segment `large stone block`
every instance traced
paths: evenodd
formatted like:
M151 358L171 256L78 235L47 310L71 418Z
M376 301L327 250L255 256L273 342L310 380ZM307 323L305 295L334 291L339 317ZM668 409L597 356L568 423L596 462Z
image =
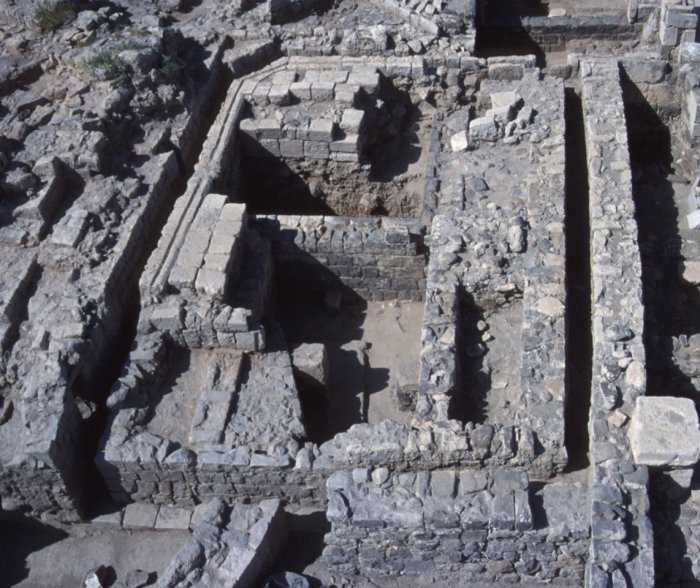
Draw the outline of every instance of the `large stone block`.
M302 344L295 348L292 355L295 377L299 385L303 391L309 393L316 399L321 400L327 398L328 394L328 373L329 367L328 358L325 345L318 343L316 344Z
M639 465L680 467L694 465L700 457L700 431L698 427L698 415L693 401L689 399L670 397L642 397L637 399L628 433L635 462Z

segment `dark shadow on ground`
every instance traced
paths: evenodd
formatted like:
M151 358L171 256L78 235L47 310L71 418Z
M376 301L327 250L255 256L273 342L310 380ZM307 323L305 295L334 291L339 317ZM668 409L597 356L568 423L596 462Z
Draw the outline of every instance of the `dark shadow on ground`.
M322 443L353 425L366 421L368 380L362 325L365 319L366 303L352 290L343 284L337 276L309 254L299 251L297 260L276 263L277 287L277 320L282 328L290 350L302 343L323 343L326 347L329 363L329 390L327 400L320 399L316 391L305 389L304 382L297 380L306 428L311 442ZM326 295L330 293L338 293L340 301L338 305L329 305Z
M568 468L571 472L589 466L588 450L589 446L588 425L592 379L592 352L591 291L589 194L584 126L581 99L572 89L567 89L565 101L566 133L565 189L566 285L567 289L566 320L566 394L565 417L565 444L569 459Z
M491 377L489 371L484 369L484 358L487 352L482 343L482 336L477 326L478 322L485 319L484 311L475 300L472 294L463 289L457 294L459 298L456 345L456 377L455 396L452 404L450 417L464 422L483 423L487 416L487 396L491 388Z
M504 2L500 0L477 0L477 23L479 32L476 38L475 55L483 58L500 56L521 55L535 55L538 67L546 67L546 55L539 44L522 25L522 18L533 16L548 16L548 5L531 0L508 0Z
M324 535L331 530L324 511L317 511L305 514L287 513L289 533L286 545L281 555L269 571L269 575L280 573L287 571L303 575L306 568L320 559L324 546ZM312 588L321 587L321 582L312 577L306 576Z
M325 203L322 194L317 191L313 183L305 180L282 159L267 152L264 156L256 157L242 156L240 168L241 173L239 177L240 185L237 191L241 196L241 200L245 202L250 214L290 214L313 215L332 215L336 213ZM253 140L241 134L241 148L243 154L259 148Z
M27 557L32 553L66 538L68 534L49 525L43 524L34 519L17 516L7 517L3 515L0 519L0 585L7 586L14 586L28 577L29 571L26 566Z
M623 73L623 90L633 178L633 192L642 266L642 283L644 307L644 339L647 373L647 395L687 396L697 402L697 394L689 378L674 362L673 338L700 332L700 294L697 289L683 282L678 269L682 259L682 240L678 211L674 197L678 179L675 175L672 138L667 126L637 87ZM688 494L666 475L660 474L652 480L651 513L655 542L654 557L658 581L661 586L697 586L698 578L693 578L688 563L687 545L677 521L681 504ZM680 190L687 191L687 185L680 185Z
M679 274L679 263L683 261L679 214L674 198L674 163L670 131L635 85L626 78L623 84L633 179L633 191L641 257L645 328L644 339L647 368L647 395L678 395L698 399L689 377L683 373L673 361L673 338L700 332L700 293L697 288L685 283ZM679 189L687 191L688 187L682 184Z
M657 471L650 474L649 492L651 505L649 514L654 530L654 551L656 582L656 588L695 588L700 587L700 580L692 575L692 560L687 554L687 540L682 529L682 525L691 523L682 516L682 504L690 499L690 491L700 489L700 469L696 466L691 483L690 489L682 487L665 473ZM686 515L691 511L686 507Z

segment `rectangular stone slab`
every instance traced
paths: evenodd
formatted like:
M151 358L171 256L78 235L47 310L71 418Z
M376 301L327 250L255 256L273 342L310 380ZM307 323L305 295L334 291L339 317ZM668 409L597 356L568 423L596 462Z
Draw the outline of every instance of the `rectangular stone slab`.
M670 397L639 397L636 402L628 434L635 462L639 465L681 467L694 465L700 457L700 432L698 428L698 418L694 403L690 399Z

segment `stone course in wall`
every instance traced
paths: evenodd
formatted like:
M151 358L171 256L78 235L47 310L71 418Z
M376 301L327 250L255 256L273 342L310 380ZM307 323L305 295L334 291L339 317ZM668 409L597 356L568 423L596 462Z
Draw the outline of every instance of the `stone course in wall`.
M684 41L695 42L695 30L697 26L697 15L694 10L694 4L685 0L662 0L660 11L658 32L661 49L667 54Z
M323 557L335 572L345 575L362 574L370 577L402 575L460 583L481 582L516 583L545 582L556 585L582 585L589 534L585 513L586 497L580 486L546 486L542 500L548 516L548 526L536 520L531 504L531 490L526 473L491 470L441 470L395 473L381 467L372 470L361 468L338 471L328 478L328 518L332 529L326 536Z
M254 226L271 241L278 287L288 288L296 294L327 292L339 289L339 282L360 297L369 300L422 300L425 288L425 258L423 250L423 229L420 222L412 219L323 217L303 216L299 217L278 215L256 218Z

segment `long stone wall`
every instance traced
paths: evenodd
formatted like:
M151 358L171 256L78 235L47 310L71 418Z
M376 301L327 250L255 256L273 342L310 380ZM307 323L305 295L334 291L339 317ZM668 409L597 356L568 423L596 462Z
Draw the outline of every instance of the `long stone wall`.
M588 159L590 220L591 226L593 350L591 405L589 423L591 474L591 544L587 575L588 585L594 588L631 580L633 586L654 586L653 546L651 526L648 517L647 468L634 465L627 435L628 421L636 399L646 391L645 351L642 339L644 324L641 277L642 273L631 181L631 174L624 107L618 61L585 59L581 63L582 97Z

